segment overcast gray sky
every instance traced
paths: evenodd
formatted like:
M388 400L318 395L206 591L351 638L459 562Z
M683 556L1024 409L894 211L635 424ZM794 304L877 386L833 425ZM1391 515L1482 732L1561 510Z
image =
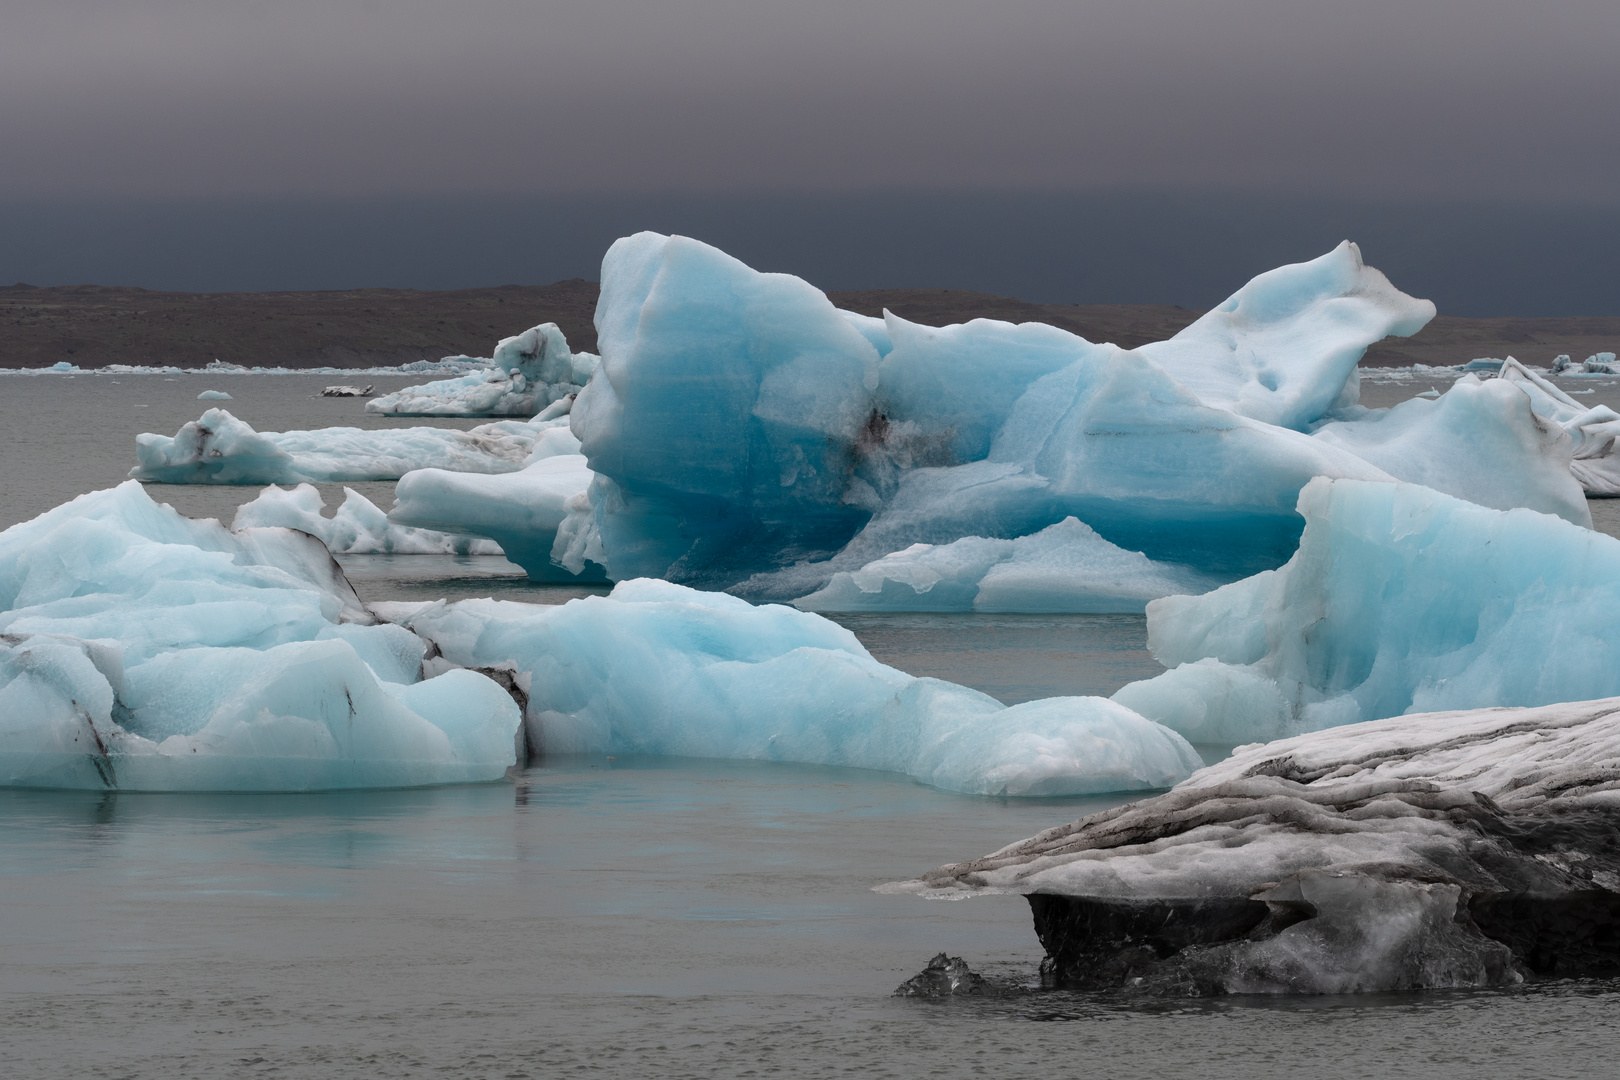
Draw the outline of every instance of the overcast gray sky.
M833 0L793 3L663 0L7 0L0 14L0 197L204 195L226 197L759 189L1214 188L1392 197L1620 203L1620 1L1366 0L1350 3L1256 0Z

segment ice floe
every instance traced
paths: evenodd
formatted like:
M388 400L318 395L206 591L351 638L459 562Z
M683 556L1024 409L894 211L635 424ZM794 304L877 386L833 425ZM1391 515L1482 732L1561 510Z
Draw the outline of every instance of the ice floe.
M877 662L849 631L816 615L653 580L637 580L618 584L611 594L549 607L494 600L374 605L378 613L433 643L437 663L507 671L527 697L526 729L532 750L547 753L637 753L830 764L892 771L952 791L998 795L1059 795L1164 787L1189 774L1201 763L1185 740L1104 698L1051 698L1008 707L981 693L943 681L915 678Z
M323 545L311 535L283 528L250 528L234 534L212 521L194 521L152 501L137 482L91 493L0 533L0 785L132 790L294 790L434 784L498 779L514 762L520 715L510 696L489 678L462 670L421 680L425 643L399 627L379 623L360 602Z
M284 484L394 480L415 469L439 467L472 473L510 472L522 468L543 428L519 421L499 421L466 431L433 427L366 429L338 427L307 431L259 432L224 409L214 408L181 427L174 437L148 433L137 436L137 465L129 472L132 479L165 483Z
M1118 690L1115 699L1199 742L1247 742L1377 718L1444 709L1533 705L1620 695L1620 540L1529 510L1494 511L1417 486L1321 479L1307 485L1298 502L1307 524L1297 553L1284 565L1196 597L1174 595L1147 605L1149 648L1172 671Z
M545 323L499 342L485 370L475 370L457 378L413 386L366 402L367 412L395 415L444 416L511 416L532 417L553 403L577 394L594 370L599 358L591 353L571 353L565 338L555 323Z
M1537 372L1509 357L1502 368L1501 379L1516 386L1528 396L1536 413L1559 426L1573 441L1571 472L1587 494L1607 497L1620 496L1620 413L1607 406L1584 406Z
M1047 954L1042 976L1049 986L1112 987L1177 997L1233 993L1335 993L1510 985L1535 976L1611 975L1620 970L1620 947L1612 930L1620 917L1620 698L1523 709L1496 709L1398 717L1245 748L1166 793L1054 828L980 859L947 866L883 890L954 898L986 893L1025 893Z
M360 493L345 487L345 499L331 518L322 514L325 503L317 488L303 483L289 491L273 486L266 487L254 501L239 506L231 526L233 531L259 527L279 527L296 529L319 538L333 553L356 554L392 553L413 554L501 555L503 550L492 540L413 528L390 523L387 514Z

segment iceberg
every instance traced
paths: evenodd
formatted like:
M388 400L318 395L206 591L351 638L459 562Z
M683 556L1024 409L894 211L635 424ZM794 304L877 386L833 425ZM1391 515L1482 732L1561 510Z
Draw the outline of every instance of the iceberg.
M396 525L375 504L351 488L344 488L345 499L332 517L323 516L324 500L315 486L302 483L290 491L268 485L256 499L239 507L231 525L232 532L261 527L279 527L299 530L318 538L332 553L355 554L386 553L413 554L502 555L502 550L494 541Z
M336 427L309 431L259 432L224 409L214 408L182 426L173 438L148 432L137 436L137 465L129 472L132 479L155 483L272 484L324 483L396 480L411 470L435 467L474 473L512 472L522 468L543 428L519 421L500 421L464 431L430 427L371 429Z
M1385 471L1304 431L1330 413L1354 406L1356 363L1367 345L1390 333L1412 333L1433 315L1433 305L1400 294L1347 243L1318 260L1268 272L1168 342L1132 351L1090 342L1050 326L981 320L936 330L886 314L882 328L840 312L819 291L795 277L760 273L697 240L644 233L617 241L604 259L597 325L603 364L574 404L572 425L593 472L590 530L610 577L657 576L769 598L793 599L913 544L1024 537L1073 516L1119 547L1227 577L1282 563L1298 539L1297 493L1315 475L1391 480Z
M1119 689L1113 699L1199 742L1237 744L1368 720L1438 710L1537 705L1620 695L1620 540L1526 509L1495 511L1417 486L1324 479L1313 480L1300 494L1299 509L1307 523L1297 552L1287 564L1195 597L1172 595L1147 606L1149 649L1171 671Z
M0 785L131 790L297 790L437 784L500 779L514 762L521 717L510 695L493 681L470 671L450 671L422 680L426 643L396 626L381 623L363 606L320 541L300 531L250 527L234 534L213 521L194 521L153 502L137 482L91 493L0 533Z
M1237 993L1341 993L1514 985L1532 977L1608 976L1620 971L1620 856L1613 841L1620 823L1620 698L1537 707L1400 716L1244 748L1161 795L1052 828L983 858L951 865L879 890L951 898L1000 893L1025 894L1046 954L1041 977L1050 986L1181 997Z
M224 391L212 390L205 390L197 395L197 400L232 400L232 395Z
M532 417L552 403L575 396L588 380L600 358L590 353L571 353L564 336L555 323L545 323L499 341L487 368L454 378L413 386L366 402L367 412L391 415L449 416L511 416Z
M439 664L506 672L526 698L525 729L530 753L634 753L827 764L901 772L931 786L973 794L1020 796L1059 795L1161 788L1189 775L1201 762L1185 740L1104 698L1052 698L1009 707L977 691L941 681L915 678L876 662L849 631L816 615L653 580L621 582L610 595L584 598L554 608L496 600L374 604L377 613L432 643L430 669Z
M794 601L794 606L808 611L928 611L1141 613L1149 600L1176 593L1202 593L1224 582L1181 567L1157 564L1138 552L1130 552L1110 544L1072 516L1037 533L1013 539L967 537L945 545L918 544L875 561L856 571L836 573L826 587Z
M1546 378L1509 356L1501 368L1501 380L1516 386L1528 396L1536 414L1554 423L1572 439L1571 473L1589 496L1620 497L1620 415L1608 406L1587 407L1576 401Z

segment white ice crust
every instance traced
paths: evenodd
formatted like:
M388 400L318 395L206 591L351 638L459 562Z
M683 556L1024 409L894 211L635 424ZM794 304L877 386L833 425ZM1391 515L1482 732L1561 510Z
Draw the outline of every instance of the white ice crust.
M651 579L620 583L611 594L548 607L492 600L376 605L378 613L434 643L449 664L511 670L528 695L526 720L530 744L548 753L638 753L829 764L899 772L947 790L990 795L1057 795L1158 788L1185 777L1201 763L1184 739L1103 698L1052 698L1008 707L977 691L932 679L918 679L876 662L849 631L819 616L776 605L754 606L739 599Z
M1395 715L1446 709L1533 705L1620 695L1620 540L1529 510L1496 511L1415 486L1319 479L1304 488L1298 505L1307 523L1298 551L1287 564L1196 597L1172 596L1148 604L1149 649L1172 671L1122 688L1114 699L1201 742L1247 742Z
M86 495L0 534L0 785L132 790L297 790L434 784L499 779L514 760L519 713L508 693L482 675L458 670L421 682L424 642L395 626L375 623L318 539L286 528L251 528L232 534L213 521L193 521L151 500L137 482Z

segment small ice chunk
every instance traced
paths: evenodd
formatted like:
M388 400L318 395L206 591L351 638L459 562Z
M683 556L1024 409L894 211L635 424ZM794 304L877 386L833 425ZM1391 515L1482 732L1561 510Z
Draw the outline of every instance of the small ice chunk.
M209 389L202 392L197 396L197 400L208 400L212 401L229 400L233 400L231 395L223 391Z

